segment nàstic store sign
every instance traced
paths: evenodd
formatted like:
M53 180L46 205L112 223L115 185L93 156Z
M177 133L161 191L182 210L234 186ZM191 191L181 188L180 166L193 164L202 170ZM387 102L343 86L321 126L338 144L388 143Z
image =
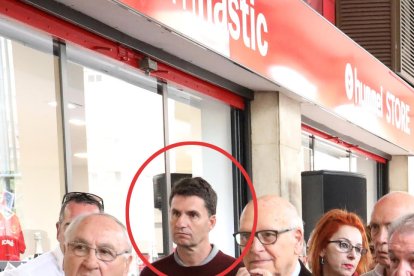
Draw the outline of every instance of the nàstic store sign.
M409 152L414 154L413 124L414 90L405 82L301 0L150 0L116 0L121 4L160 23L247 68L268 79L366 129L374 134L403 148Z

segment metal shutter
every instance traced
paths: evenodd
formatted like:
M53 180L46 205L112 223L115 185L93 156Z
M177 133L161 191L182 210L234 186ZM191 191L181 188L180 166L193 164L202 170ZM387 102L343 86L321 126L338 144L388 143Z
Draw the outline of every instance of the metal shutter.
M399 49L401 58L400 57L400 61L399 68L396 68L399 72L403 78L407 79L411 84L414 84L414 1L410 0L401 0L400 5L400 12L401 16L400 27L400 38L401 44Z
M396 0L336 0L336 24L338 28L387 66L393 68L392 35L392 1Z

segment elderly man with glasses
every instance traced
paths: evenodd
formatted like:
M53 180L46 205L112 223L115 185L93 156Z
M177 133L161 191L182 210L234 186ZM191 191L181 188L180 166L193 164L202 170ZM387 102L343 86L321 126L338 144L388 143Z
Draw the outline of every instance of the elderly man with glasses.
M238 270L237 276L256 275L263 275L310 276L311 274L299 260L302 253L304 239L303 224L294 206L286 200L276 196L269 195L258 198L257 203L258 207L257 222L257 226L253 242L249 250L243 259L245 267ZM235 239L243 251L250 237L253 226L254 214L253 202L249 202L244 209L240 218L240 230L234 234Z
M129 267L132 259L131 252L132 249L125 226L121 222L111 215L101 213L99 214L91 214L78 217L70 224L65 233L64 254L63 267L66 276L85 275L93 275L124 276L128 275Z
M57 233L57 239L59 243L59 246L53 250L45 253L32 260L25 264L21 265L15 269L4 272L4 275L30 275L34 276L38 275L59 276L63 276L64 274L62 266L63 256L64 232L71 222L73 220L78 216L93 213L99 213L104 211L104 204L102 198L94 194L79 192L71 192L64 195L61 206L58 223L56 223Z

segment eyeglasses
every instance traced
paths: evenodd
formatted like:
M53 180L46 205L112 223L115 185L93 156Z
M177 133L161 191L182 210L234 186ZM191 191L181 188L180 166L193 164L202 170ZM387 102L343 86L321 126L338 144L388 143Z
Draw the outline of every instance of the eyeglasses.
M79 192L70 192L65 194L62 200L62 205L63 205L70 201L80 202L91 203L96 203L100 206L102 207L98 208L104 210L104 203L102 198L96 195L91 193Z
M94 248L84 243L78 242L71 242L67 244L73 254L79 257L84 257L88 255L91 249L95 251L96 258L100 260L105 262L109 262L113 261L119 256L124 254L128 254L131 252L127 251L128 250L118 253L114 250L114 249L106 247L98 247Z
M280 231L272 230L264 230L255 232L255 237L257 237L260 242L264 245L269 245L273 244L277 241L278 235L289 231L292 231L294 229L285 229ZM237 244L241 246L245 246L250 238L251 234L251 232L238 232L233 234Z
M349 241L343 240L335 240L331 241L328 241L328 243L336 243L338 248L340 252L347 253L351 252L353 248L354 250L355 248L355 252L360 255L365 255L368 251L368 250L360 246L353 246Z

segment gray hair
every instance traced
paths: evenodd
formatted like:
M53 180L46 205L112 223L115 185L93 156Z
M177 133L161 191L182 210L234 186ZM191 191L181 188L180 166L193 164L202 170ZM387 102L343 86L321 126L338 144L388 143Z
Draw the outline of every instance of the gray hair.
M127 251L131 253L132 247L127 231L127 230L123 223L120 221L115 217L109 214L105 213L93 213L91 214L81 215L75 218L69 225L64 234L65 242L66 244L69 240L69 238L73 233L78 226L86 219L92 217L104 217L108 218L112 220L121 227L123 235L124 235L126 243L127 243Z
M394 233L405 233L410 232L410 233L414 232L414 213L413 213L401 217L396 220L392 222L388 230L388 240L390 240L390 239Z

